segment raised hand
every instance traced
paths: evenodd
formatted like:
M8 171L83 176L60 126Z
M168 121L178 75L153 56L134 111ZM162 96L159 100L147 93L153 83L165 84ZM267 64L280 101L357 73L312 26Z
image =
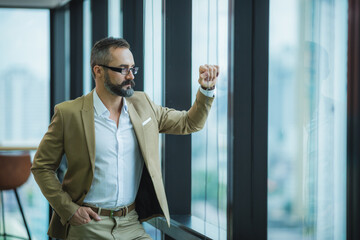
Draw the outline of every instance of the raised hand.
M206 65L201 65L199 68L199 79L198 81L202 88L205 89L214 89L218 78L219 72L219 66L217 65L212 65L204 64Z

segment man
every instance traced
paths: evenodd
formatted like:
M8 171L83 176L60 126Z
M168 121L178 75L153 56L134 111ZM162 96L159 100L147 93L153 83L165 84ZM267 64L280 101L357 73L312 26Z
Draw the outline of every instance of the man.
M96 88L85 96L57 105L50 125L38 148L32 168L33 174L44 195L54 210L48 232L49 236L56 238L79 239L151 239L145 232L139 221L144 221L155 216L164 216L169 223L170 217L162 179L158 150L158 133L187 134L200 130L204 126L213 98L215 85L219 71L218 66L203 65L199 69L199 82L201 87L197 94L196 101L189 111L178 111L156 105L142 92L134 92L134 76L137 72L129 44L123 39L107 38L95 43L91 55L91 66ZM56 171L64 153L66 157L68 166L62 185L57 178Z

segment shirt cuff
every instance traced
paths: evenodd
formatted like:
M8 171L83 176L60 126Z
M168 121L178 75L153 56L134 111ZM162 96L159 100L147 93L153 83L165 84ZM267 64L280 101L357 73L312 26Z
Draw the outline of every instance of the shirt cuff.
M214 97L215 95L215 90L216 88L212 90L205 90L201 87L199 87L201 93L208 97Z

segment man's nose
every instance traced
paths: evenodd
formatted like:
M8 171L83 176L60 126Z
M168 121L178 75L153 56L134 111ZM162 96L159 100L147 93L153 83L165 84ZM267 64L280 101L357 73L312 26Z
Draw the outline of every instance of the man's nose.
M129 79L133 80L135 78L132 70L129 70L129 72L126 76L127 79Z

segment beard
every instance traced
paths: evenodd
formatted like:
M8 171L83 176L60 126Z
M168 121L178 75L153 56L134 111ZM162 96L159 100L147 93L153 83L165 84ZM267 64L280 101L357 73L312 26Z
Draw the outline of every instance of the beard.
M109 92L114 95L124 97L130 97L133 95L134 91L133 87L135 86L135 82L132 80L126 80L124 81L120 84L115 84L111 83L108 73L106 71L105 76L105 80L104 85L105 87L108 91ZM130 87L125 88L127 89L122 88L127 85L130 85Z

